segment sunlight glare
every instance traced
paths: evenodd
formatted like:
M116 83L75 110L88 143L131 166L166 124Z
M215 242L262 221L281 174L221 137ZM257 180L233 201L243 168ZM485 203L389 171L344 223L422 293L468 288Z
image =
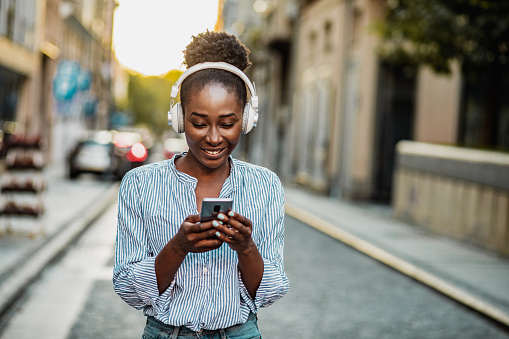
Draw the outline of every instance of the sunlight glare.
M185 69L182 65L184 48L191 40L192 35L196 35L208 29L213 30L217 19L218 9L218 0L117 0L118 6L115 12L113 34L113 46L116 58L125 67L145 75L159 75L164 74L173 69Z

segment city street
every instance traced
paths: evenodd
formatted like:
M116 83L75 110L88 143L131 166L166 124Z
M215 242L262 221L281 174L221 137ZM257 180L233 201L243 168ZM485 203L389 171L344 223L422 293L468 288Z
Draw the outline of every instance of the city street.
M263 267L246 231L233 234L215 224L238 253L241 276L230 248L190 258L177 249L195 245L192 238L167 252L168 263L158 264L158 286L145 283L156 279L145 261L126 273L132 283L120 281L117 289L129 303L142 308L155 298L151 313L194 328L227 327L238 321L238 300L256 294L264 305L287 289L287 279L281 279L281 227L283 190L285 220L284 267L291 289L278 301L256 312L263 339L297 338L398 339L509 339L509 46L509 1L487 0L456 1L204 0L180 1L73 0L0 0L0 339L50 339L141 338L147 320L142 311L130 307L112 289L120 186L123 219L143 218L143 229L122 233L118 243L128 253L146 235L160 241L145 252L154 258L174 233L167 226L180 223L206 197L232 197L235 211L250 216L263 256L276 256L276 265L266 265L260 289L255 290ZM185 257L181 270L170 265ZM129 301L133 290L143 302ZM221 224L236 227L227 217ZM159 290L168 287L167 293L157 298Z
M432 290L290 217L286 217L285 266L291 285L290 292L282 299L259 313L259 325L265 339L290 338L509 338L509 334L505 330L474 312ZM0 334L0 338L81 338L140 338L145 320L141 312L130 308L113 292L111 280L115 227L116 205L114 204L69 249L62 258L49 267L29 291L25 299Z

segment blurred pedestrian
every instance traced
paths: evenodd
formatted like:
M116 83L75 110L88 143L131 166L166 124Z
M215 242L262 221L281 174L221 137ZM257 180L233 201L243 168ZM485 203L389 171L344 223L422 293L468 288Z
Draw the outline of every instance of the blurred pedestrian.
M247 133L256 124L258 99L253 86L243 72L250 64L249 51L236 37L225 32L205 32L195 36L184 52L187 68L172 91L172 97L176 96L180 85L180 103L173 106L171 112L172 123L178 132L184 132L189 150L170 159L137 168L127 173L121 184L119 195L118 225L113 283L116 293L131 306L142 310L148 318L142 338L156 338L163 333L172 338L183 338L192 335L202 338L261 338L256 315L259 309L273 303L288 291L289 285L283 266L284 212L284 194L279 178L267 169L234 159L231 155L238 143L242 133ZM213 221L200 222L201 201L208 197L233 198L232 210L218 215Z

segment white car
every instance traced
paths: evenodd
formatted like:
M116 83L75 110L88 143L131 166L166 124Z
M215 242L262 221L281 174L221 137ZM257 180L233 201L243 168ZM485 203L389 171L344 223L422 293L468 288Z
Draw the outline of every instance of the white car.
M111 174L114 170L116 166L116 161L112 154L112 143L101 143L94 140L87 140L80 143L76 146L69 159L69 178L74 179L83 173L91 173L101 175Z

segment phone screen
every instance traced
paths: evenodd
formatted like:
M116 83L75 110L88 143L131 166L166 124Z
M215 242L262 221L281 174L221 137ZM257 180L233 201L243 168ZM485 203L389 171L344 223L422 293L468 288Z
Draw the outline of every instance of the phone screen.
M202 200L202 204L200 216L200 221L202 222L211 220L216 219L219 213L227 214L231 209L233 200L226 198L205 198Z

